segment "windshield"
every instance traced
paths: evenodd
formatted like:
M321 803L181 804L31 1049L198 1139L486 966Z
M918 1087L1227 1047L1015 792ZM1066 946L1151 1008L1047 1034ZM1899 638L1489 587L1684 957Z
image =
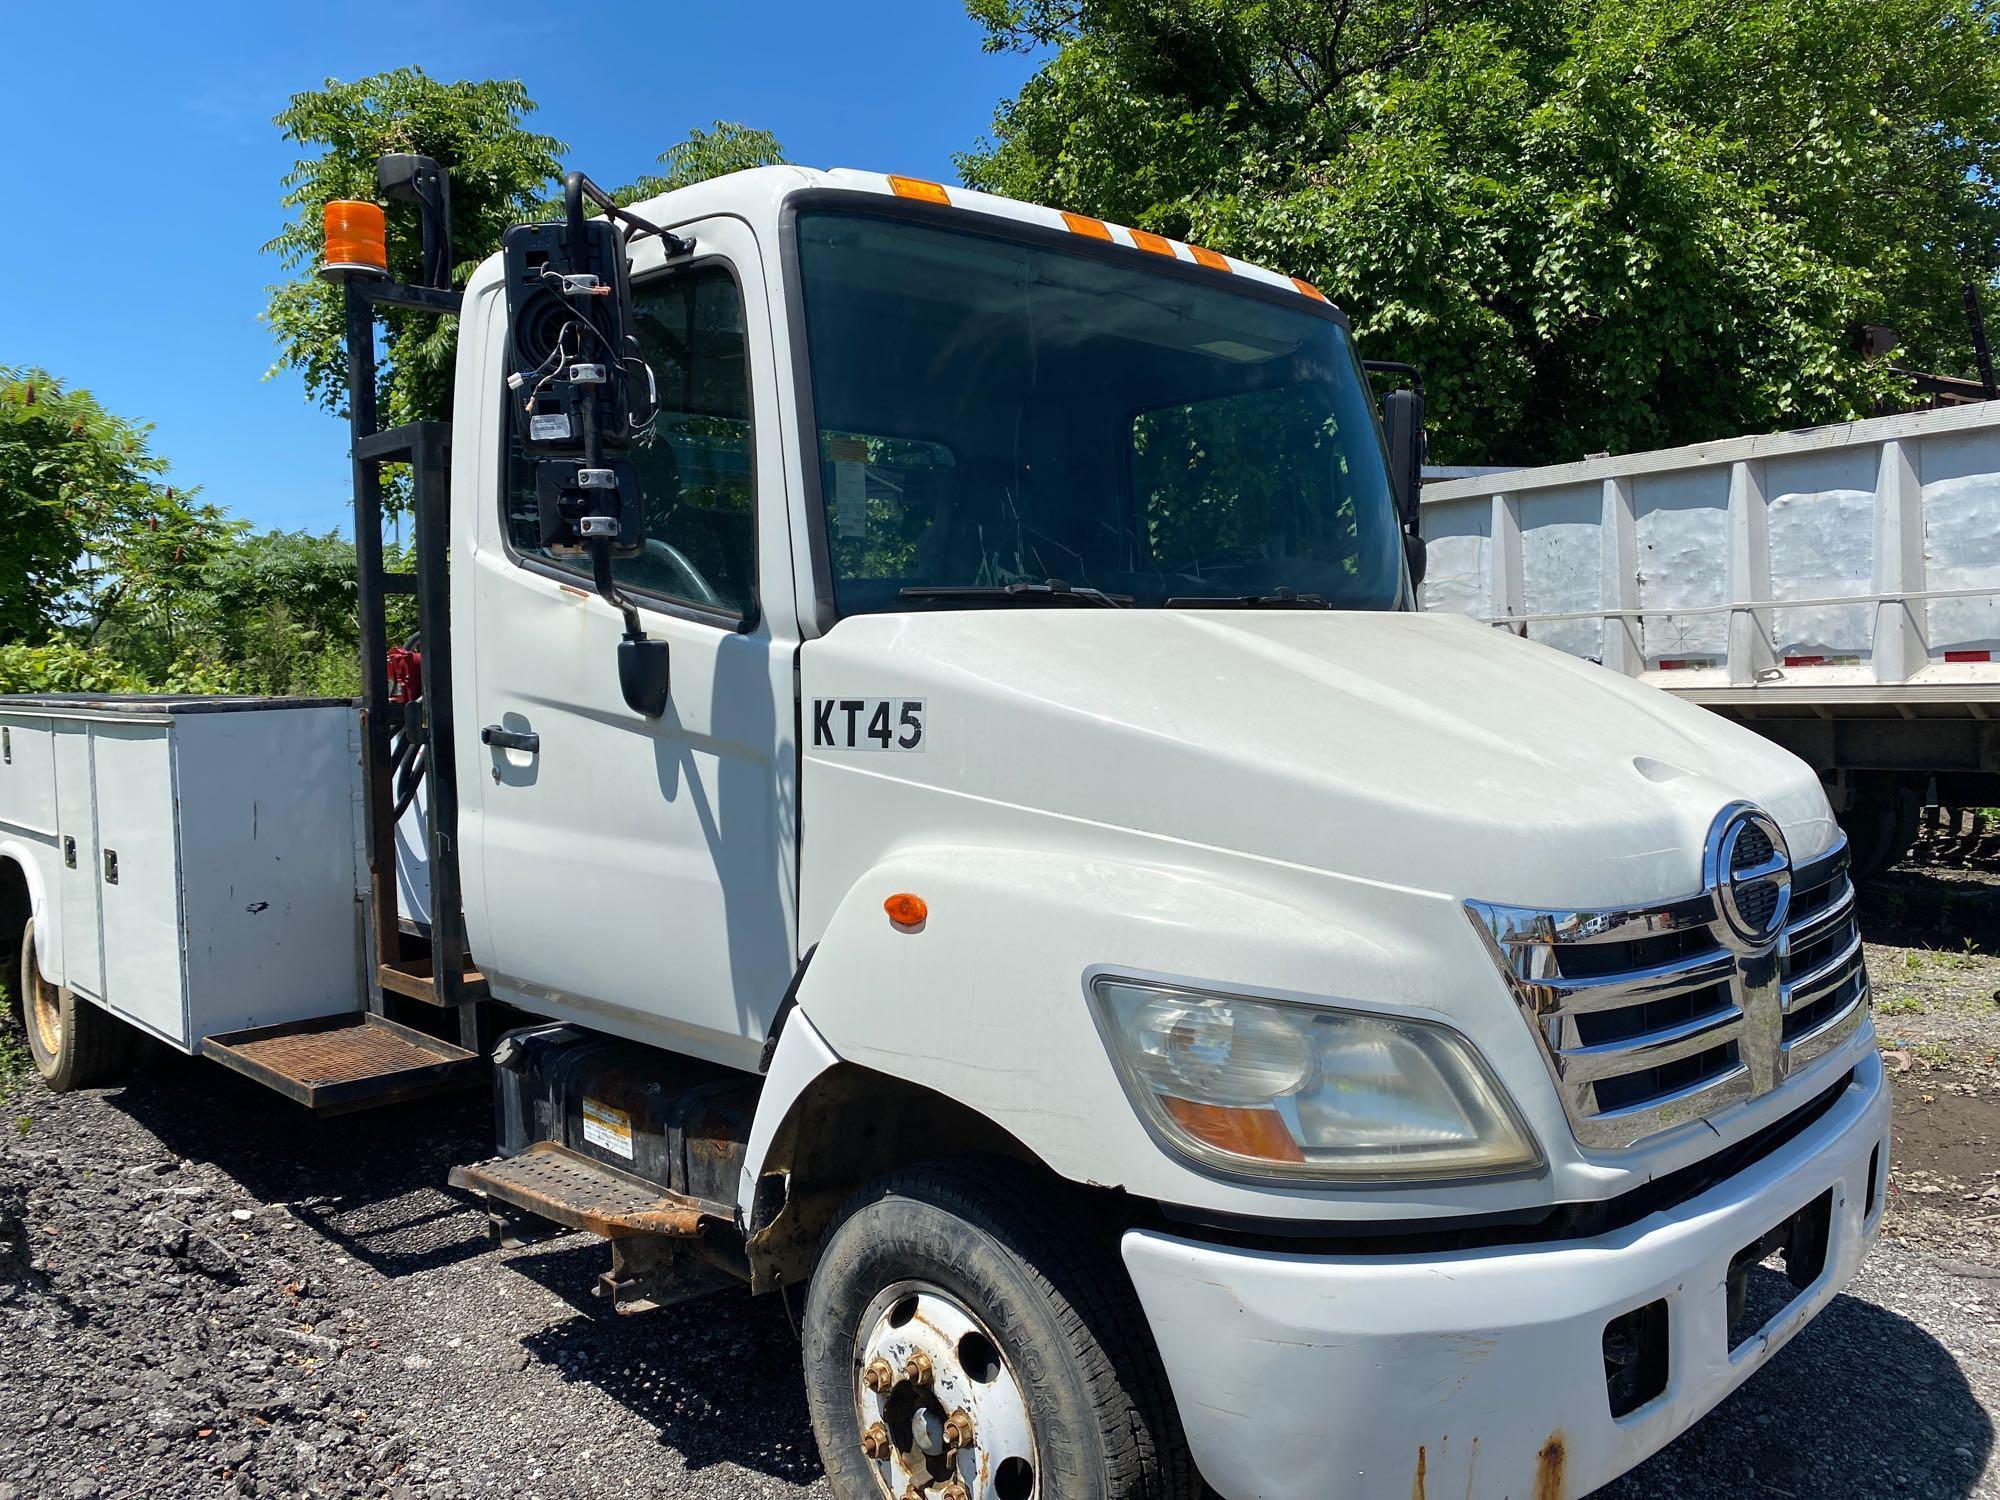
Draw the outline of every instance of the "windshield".
M1351 609L1393 609L1402 579L1401 547L1373 405L1345 329L1300 299L1296 308L1157 271L986 234L826 210L800 214L799 247L825 521L837 609L849 613L993 602L993 596L931 593L1055 580L1145 605L1295 594Z

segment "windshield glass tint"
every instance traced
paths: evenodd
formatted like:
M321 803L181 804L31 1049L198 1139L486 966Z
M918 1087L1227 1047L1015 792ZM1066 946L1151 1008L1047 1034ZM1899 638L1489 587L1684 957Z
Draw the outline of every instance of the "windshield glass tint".
M1340 608L1391 609L1398 598L1402 555L1371 398L1343 328L1321 314L1149 269L980 234L834 212L809 212L799 217L800 253L826 526L838 609L845 613L924 607L898 596L905 587L994 586L1059 579L1156 605L1174 597L1315 594Z

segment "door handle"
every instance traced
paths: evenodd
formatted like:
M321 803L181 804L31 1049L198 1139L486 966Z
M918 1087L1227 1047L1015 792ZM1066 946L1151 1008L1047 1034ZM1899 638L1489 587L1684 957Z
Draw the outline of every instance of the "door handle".
M539 753L539 734L534 732L510 730L498 725L489 725L482 728L480 736L482 743L495 748L523 751L532 754Z

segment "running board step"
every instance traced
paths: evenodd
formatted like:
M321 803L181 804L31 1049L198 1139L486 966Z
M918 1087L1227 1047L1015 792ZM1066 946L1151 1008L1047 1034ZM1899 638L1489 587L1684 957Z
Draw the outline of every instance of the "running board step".
M553 1222L610 1239L647 1235L692 1238L703 1235L711 1224L726 1222L729 1216L721 1206L661 1189L658 1185L610 1167L559 1144L543 1140L521 1154L453 1168L449 1176L450 1185Z
M275 1090L321 1114L335 1114L435 1095L482 1083L486 1075L486 1060L480 1055L376 1014L350 1013L208 1036L200 1044L200 1054Z

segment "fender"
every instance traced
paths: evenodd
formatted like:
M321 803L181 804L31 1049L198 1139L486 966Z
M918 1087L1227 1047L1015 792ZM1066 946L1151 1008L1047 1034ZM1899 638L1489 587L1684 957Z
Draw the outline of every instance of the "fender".
M741 1173L738 1202L746 1207L754 1203L756 1186L770 1156L771 1146L779 1130L786 1123L795 1103L817 1079L841 1062L806 1016L793 1012L776 1039L769 1068L759 1097Z
M1200 1168L1154 1136L1127 1096L1098 1027L1088 984L1106 971L1250 993L1340 1003L1465 1025L1463 1010L1446 1017L1438 1002L1463 999L1464 977L1488 964L1461 913L1445 898L1263 862L1218 872L1143 863L1115 854L952 844L896 849L853 883L828 923L776 1055L744 1179L752 1187L777 1126L816 1074L840 1060L927 1089L981 1116L1063 1177L1184 1206L1267 1217L1417 1217L1522 1205L1522 1184L1469 1184L1447 1194L1388 1186L1357 1191L1223 1177ZM1539 1078L1531 1035L1495 994L1492 1024L1477 1038L1503 1077ZM884 899L901 891L920 895L929 909L920 927L898 927L884 913Z
M28 895L38 957L42 963L45 977L63 984L60 921L57 905L46 893L42 862L37 852L48 853L47 846L10 836L0 839L0 862L11 862L22 871ZM7 975L4 982L10 990L14 987L15 976Z

